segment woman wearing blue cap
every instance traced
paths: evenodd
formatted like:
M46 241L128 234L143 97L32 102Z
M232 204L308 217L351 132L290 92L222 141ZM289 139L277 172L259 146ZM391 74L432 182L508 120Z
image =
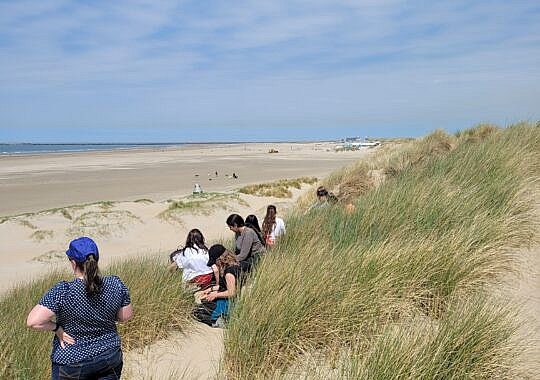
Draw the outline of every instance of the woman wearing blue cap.
M37 330L54 332L51 357L52 363L52 379L119 379L123 364L120 340L115 323L129 320L133 313L128 289L117 276L101 276L98 267L99 254L97 246L93 240L87 237L82 237L72 241L66 253L71 264L75 278L71 281L61 281L51 288L30 312L27 318L27 326Z

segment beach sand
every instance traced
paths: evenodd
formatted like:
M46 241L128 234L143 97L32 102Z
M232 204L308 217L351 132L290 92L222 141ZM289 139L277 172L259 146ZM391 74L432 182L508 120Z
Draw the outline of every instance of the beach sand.
M64 252L70 240L78 236L87 235L95 238L101 249L104 264L131 255L165 254L184 242L187 232L192 228L200 228L209 240L229 237L230 233L225 227L225 219L232 211L245 215L253 213L262 218L267 204L276 202L280 213L293 202L298 192L290 199L275 199L236 194L235 190L246 184L267 182L278 179L311 176L322 178L332 171L361 157L366 151L335 153L331 143L290 143L270 144L254 143L223 145L190 145L172 148L9 156L0 156L0 258L3 264L0 269L0 291L4 291L16 282L29 280L35 276L65 264ZM190 194L195 183L199 183L205 192L226 193L217 199L205 203L206 210L186 210L163 216L171 198L177 200ZM277 149L279 153L268 154L269 149Z
M246 184L267 182L278 179L311 176L322 178L332 171L362 157L367 151L335 153L331 143L287 143L273 144L253 143L247 144L185 146L172 148L9 156L0 156L0 258L3 264L0 269L0 293L18 282L23 282L57 267L65 267L65 250L70 240L78 236L87 235L95 238L102 252L103 264L131 255L166 254L182 244L189 229L199 227L209 240L230 237L224 221L230 212L237 212L244 216L253 212L262 219L267 204L274 203L282 214L300 192L289 199L267 198L238 194L234 191ZM191 193L195 183L199 183L205 192L217 192L226 194L215 199L203 202L203 209L184 210L167 215L162 214L169 207L168 199L179 200ZM279 153L268 154L269 149L277 149Z
M246 184L303 176L323 177L332 171L360 157L365 151L334 153L332 143L252 143L247 144L213 145L188 145L184 147L97 152L61 153L34 155L0 156L0 216L10 215L99 201L122 201L146 198L160 200L191 192L195 183L199 183L205 191L221 191L232 190ZM280 153L268 154L269 149L276 149ZM237 175L237 179L232 178L233 173Z
M279 179L313 176L319 179L365 155L370 151L334 152L332 143L290 143L270 144L254 143L250 144L188 146L176 148L5 156L0 156L0 258L0 292L55 269L68 269L65 251L70 240L83 235L94 237L100 248L102 266L132 255L159 255L165 261L169 253L184 243L188 231L196 227L202 230L209 244L233 237L225 225L226 218L232 211L245 216L254 213L262 221L267 204L275 204L282 217L301 194L312 186L304 185L302 189L292 189L292 198L277 198L240 194L236 190L247 184L270 182ZM125 353L125 373L131 378L166 378L171 375L189 378L206 378L216 373L222 351L222 330L198 325L186 335L178 334L140 350ZM196 182L201 185L207 196L194 198L189 196ZM182 201L189 206L169 211L170 200ZM267 153L273 148L280 153Z
M69 241L76 236L84 235L93 236L100 246L102 265L134 255L159 255L164 259L170 252L183 243L189 229L196 227L202 230L210 244L219 240L233 238L224 221L232 211L244 215L254 212L261 220L267 204L275 204L282 217L301 194L313 188L307 185L299 190L293 189L291 198L276 198L239 194L236 190L246 184L267 182L278 179L311 176L322 178L334 170L354 161L371 151L334 152L330 143L283 144L252 144L189 146L178 148L0 157L0 254L3 264L0 268L0 292L56 268L68 268L64 252ZM175 333L142 349L125 353L125 378L213 378L217 373L223 346L223 330L196 324L186 334ZM527 322L520 331L520 337L531 342L523 359L526 368L537 362L540 332L538 323L540 282L539 251L537 247L523 254L524 266L518 279L510 277L506 286L499 289L505 298L513 300L521 307ZM196 182L206 191L218 193L202 198L188 198ZM182 200L189 206L168 212L169 200ZM268 149L277 149L279 153L269 154ZM239 176L232 179L233 172Z

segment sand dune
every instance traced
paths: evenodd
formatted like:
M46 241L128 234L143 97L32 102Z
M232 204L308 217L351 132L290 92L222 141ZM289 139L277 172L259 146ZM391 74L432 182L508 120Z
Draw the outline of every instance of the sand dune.
M236 194L235 190L245 184L310 175L322 178L333 170L359 158L367 152L334 152L330 143L281 144L267 144L208 145L163 149L8 156L0 156L0 254L3 264L0 268L0 292L20 281L26 281L59 265L65 267L64 252L70 240L77 236L88 235L96 239L103 253L103 264L131 255L164 255L183 243L190 228L199 227L210 241L230 237L224 221L229 213L236 212L245 215L253 212L261 218L268 203L277 203L280 213L295 199L272 199ZM195 183L200 183L206 192L219 192L220 196L187 210L167 212L171 200L181 199L191 193ZM268 154L271 148L279 150L277 154Z
M184 241L190 228L201 228L209 243L233 237L225 224L226 217L233 211L245 215L255 213L262 221L267 204L275 204L282 216L308 186L300 190L292 189L292 198L261 197L236 193L236 189L245 184L267 182L271 180L304 176L324 177L330 172L359 158L366 152L334 153L329 144L248 144L233 146L208 146L177 149L22 156L0 158L0 216L0 254L3 264L0 268L0 292L56 268L68 269L64 252L70 240L76 236L87 235L93 237L100 247L102 266L131 255L159 255L164 258ZM125 354L125 369L129 378L209 378L217 372L222 348L222 330L197 325L188 335L176 334L171 338ZM206 192L217 192L211 196L203 198L188 198L195 183L200 183ZM186 202L187 206L170 210L171 200ZM279 154L267 154L270 148L280 150ZM231 177L234 170L237 179Z

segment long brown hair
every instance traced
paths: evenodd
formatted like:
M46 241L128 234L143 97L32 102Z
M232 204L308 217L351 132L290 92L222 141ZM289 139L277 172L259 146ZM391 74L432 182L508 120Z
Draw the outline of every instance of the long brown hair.
M252 214L251 214L246 217L245 222L245 227L251 228L251 229L255 231L259 240L264 247L266 244L265 238L263 237L262 233L258 220L256 216Z
M262 232L265 237L271 234L274 224L275 224L277 211L275 206L270 204L267 208L267 212L264 219L262 227Z
M195 228L195 229L190 230L187 236L185 245L183 249L182 250L182 254L185 255L184 252L186 248L191 248L195 249L195 247L197 247L206 251L208 251L203 234L200 230Z
M102 289L102 278L99 270L98 263L95 259L95 257L93 254L88 256L86 260L82 263L76 263L76 264L80 271L84 273L85 288L87 295L92 296L100 293Z
M236 255L227 249L225 249L225 250L216 260L216 265L218 268L221 275L223 275L225 270L230 267L234 266L238 266L240 265L238 260L236 257Z

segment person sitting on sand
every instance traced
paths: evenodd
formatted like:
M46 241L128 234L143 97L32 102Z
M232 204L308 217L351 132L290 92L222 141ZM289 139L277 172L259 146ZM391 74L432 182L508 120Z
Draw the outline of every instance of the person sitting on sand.
M183 269L182 280L188 283L195 284L201 288L205 288L210 285L214 277L214 270L207 265L208 260L209 260L208 249L205 244L205 240L203 235L199 229L192 229L188 234L186 239L185 246L171 254L172 259L177 268Z
M218 270L219 276L218 284L209 288L203 292L201 299L202 303L193 311L193 316L199 321L214 327L223 327L223 320L227 317L229 310L229 300L236 295L240 282L240 275L241 271L239 262L234 254L228 250L223 245L217 244L209 248L209 259L206 266L216 266Z
M258 219L255 215L251 214L246 217L245 222L245 226L250 228L254 230L257 234L259 238L259 239L264 246L266 246L266 243L259 225Z
M73 280L59 282L46 292L39 302L30 312L27 318L27 326L37 330L54 332L52 343L52 379L120 379L123 364L120 339L116 323L129 320L132 316L133 312L128 289L117 276L101 276L98 267L99 254L97 246L93 240L87 237L82 237L72 241L66 253L69 259L74 276Z
M277 216L277 208L273 205L268 205L266 215L264 219L262 229L262 233L265 238L266 246L270 247L274 245L277 237L284 235L286 233L284 220L278 217Z
M243 218L237 214L232 214L227 218L226 222L230 230L234 232L236 237L235 244L235 252L243 272L249 272L256 264L261 254L264 253L265 249L258 235L252 228L246 227Z

